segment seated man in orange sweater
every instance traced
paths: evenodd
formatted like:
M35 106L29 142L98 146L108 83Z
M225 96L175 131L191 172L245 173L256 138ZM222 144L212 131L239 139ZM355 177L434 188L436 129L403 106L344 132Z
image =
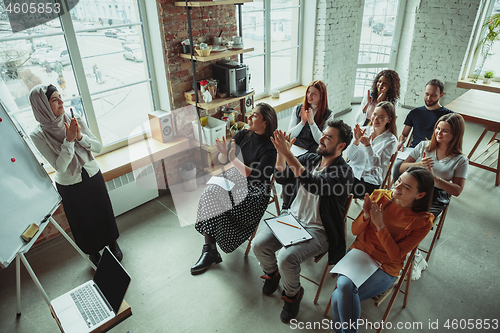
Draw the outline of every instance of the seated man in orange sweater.
M365 195L363 211L353 223L352 228L353 234L358 236L350 248L360 250L366 253L373 259L381 263L381 267L376 270L358 289L349 277L339 274L337 281L337 288L332 295L331 302L334 321L334 332L357 332L357 321L360 317L361 311L360 301L373 297L387 290L394 282L403 266L406 256L425 238L432 226L433 215L429 211L432 199L434 182L431 172L422 167L411 167L397 180L393 190L375 190L371 196Z

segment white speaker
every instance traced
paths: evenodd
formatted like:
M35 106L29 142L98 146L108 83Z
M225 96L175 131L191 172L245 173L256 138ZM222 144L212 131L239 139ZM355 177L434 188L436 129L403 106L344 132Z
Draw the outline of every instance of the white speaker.
M173 139L174 137L174 133L171 113L159 110L152 112L148 113L150 123L151 131L153 139L154 139L160 142L165 143Z
M250 96L245 97L244 102L244 107L245 113L251 112L254 106L254 95L250 95Z

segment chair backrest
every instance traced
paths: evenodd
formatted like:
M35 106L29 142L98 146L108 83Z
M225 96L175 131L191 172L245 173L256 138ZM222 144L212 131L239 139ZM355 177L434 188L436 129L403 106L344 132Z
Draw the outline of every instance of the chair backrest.
M390 185L391 172L397 156L397 152L395 152L391 157L391 158L388 165L388 170L387 170L383 181L381 185L381 189L389 189L391 184Z
M347 215L350 208L351 202L352 204L353 194L351 193L348 198L346 202L345 209L343 217L343 220L346 221Z
M408 136L407 141L406 147L410 147L411 143L412 143L413 131L413 127L412 127Z

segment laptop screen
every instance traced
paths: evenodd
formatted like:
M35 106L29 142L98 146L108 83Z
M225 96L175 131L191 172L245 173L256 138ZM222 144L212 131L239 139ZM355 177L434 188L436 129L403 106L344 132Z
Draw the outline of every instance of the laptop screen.
M109 303L116 314L120 307L128 287L131 279L129 275L115 257L111 253L109 249L105 247L100 261L94 276L93 280L97 285Z

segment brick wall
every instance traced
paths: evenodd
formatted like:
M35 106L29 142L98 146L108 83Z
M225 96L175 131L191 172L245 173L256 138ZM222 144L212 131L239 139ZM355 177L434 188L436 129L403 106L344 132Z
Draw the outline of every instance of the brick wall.
M414 11L407 13L415 18L406 16L405 20L414 20L412 36L402 36L411 39L411 46L407 64L403 63L399 74L405 76L402 82L404 86L404 95L401 99L402 104L410 106L418 106L423 104L423 96L425 84L431 79L437 78L445 83L445 95L440 104L445 105L455 99L467 90L455 87L456 86L478 9L481 0L431 0L427 1L421 0L416 3ZM409 5L415 5L415 1L409 1ZM407 68L407 73L403 70Z
M357 30L357 23L361 18L364 4L363 0L351 1L325 0L318 0L317 9L316 32L315 60L314 63L314 79L318 79L324 81L327 87L329 108L335 113L351 109L350 102L354 88L356 73L357 52L359 47L360 37Z

